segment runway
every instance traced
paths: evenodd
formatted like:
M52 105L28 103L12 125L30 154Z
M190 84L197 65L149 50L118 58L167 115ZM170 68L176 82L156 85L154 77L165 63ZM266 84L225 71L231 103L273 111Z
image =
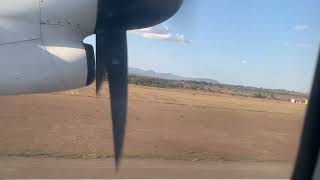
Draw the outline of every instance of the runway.
M228 162L192 161L167 160L145 159L124 159L122 162L121 168L118 173L115 172L113 159L70 159L66 158L16 157L0 157L0 179L10 178L43 179L62 179L85 178L83 179L102 178L206 178L215 179L224 178L231 179L235 178L240 179L275 179L288 179L291 171L291 164L286 162Z

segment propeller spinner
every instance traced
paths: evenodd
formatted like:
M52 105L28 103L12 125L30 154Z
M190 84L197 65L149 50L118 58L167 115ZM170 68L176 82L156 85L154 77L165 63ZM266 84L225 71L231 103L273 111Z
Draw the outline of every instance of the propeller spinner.
M168 19L176 13L182 4L183 0L99 0L98 5L98 18L96 28L96 90L98 94L105 79L106 73L109 83L109 87L111 106L113 131L114 151L116 169L118 169L121 156L125 133L127 110L128 84L128 64L126 31L129 30L149 27L160 23Z

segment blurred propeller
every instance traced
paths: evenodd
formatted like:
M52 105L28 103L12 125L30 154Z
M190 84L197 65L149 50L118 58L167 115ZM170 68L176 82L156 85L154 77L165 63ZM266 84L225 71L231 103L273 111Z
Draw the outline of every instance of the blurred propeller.
M148 27L158 24L168 19L176 13L182 4L182 0L98 0L98 17L96 29L96 90L98 94L105 80L106 72L108 77L109 85L112 119L113 133L114 149L116 169L118 169L121 156L125 133L127 110L128 84L128 69L127 44L126 31L129 30Z

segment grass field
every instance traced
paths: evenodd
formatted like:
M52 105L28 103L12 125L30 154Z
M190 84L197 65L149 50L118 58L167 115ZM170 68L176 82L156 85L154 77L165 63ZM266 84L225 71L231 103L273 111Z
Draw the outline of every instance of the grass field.
M124 153L126 157L185 160L244 161L293 161L295 154L304 113L305 105L292 104L288 102L235 96L199 91L155 88L129 85L129 102L128 123ZM10 155L25 156L77 157L89 158L110 157L113 151L112 142L111 123L107 89L98 97L95 96L95 89L91 86L82 89L50 94L0 97L0 154L4 156Z

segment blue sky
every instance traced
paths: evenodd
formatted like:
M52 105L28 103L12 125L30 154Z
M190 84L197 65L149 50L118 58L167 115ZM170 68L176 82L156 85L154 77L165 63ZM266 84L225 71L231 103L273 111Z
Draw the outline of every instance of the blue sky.
M171 19L156 27L128 33L129 66L147 70L151 69L160 72L164 72L191 77L211 78L223 83L245 85L258 87L284 89L308 92L310 88L314 71L320 39L320 10L320 0L241 0L187 0L186 5ZM94 44L94 38L90 37L86 41Z

